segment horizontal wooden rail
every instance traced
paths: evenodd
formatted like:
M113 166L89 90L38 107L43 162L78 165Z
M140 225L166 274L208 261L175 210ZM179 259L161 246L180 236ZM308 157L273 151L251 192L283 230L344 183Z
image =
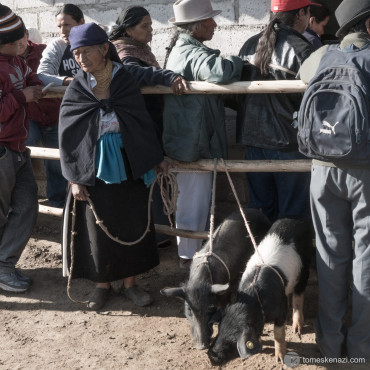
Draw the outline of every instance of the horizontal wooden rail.
M300 80L276 80L274 81L249 81L237 82L225 85L211 83L200 81L193 81L189 82L189 86L190 90L185 94L237 94L282 93L301 93L305 91L306 85ZM154 86L145 86L141 88L142 94L172 94L173 92L171 88L163 85L158 85ZM57 87L50 87L45 96L47 98L62 98L67 87L63 86Z
M311 168L311 160L247 160L225 160L228 172L310 172ZM172 163L174 172L191 171L213 171L214 167L214 161L209 159L204 159L193 162L182 162L167 158ZM29 147L31 151L31 157L33 158L59 160L59 150L55 149L38 147ZM217 166L217 172L225 172L225 167L219 162Z
M311 168L311 160L293 160L289 161L275 160L248 161L236 160L227 160L225 162L229 172L309 172ZM169 159L172 163L174 172L193 171L213 171L214 167L214 160L200 160L196 162L180 162L175 160ZM199 239L208 239L208 231L201 232L172 228L168 226L164 225L155 224L155 231L165 235ZM31 157L34 158L59 160L59 149L33 147L29 147L31 151ZM39 205L39 213L58 217L62 217L63 213L63 209ZM217 172L225 172L225 166L219 162L217 168Z
M312 163L311 160L225 160L226 165L228 172L237 172L241 173L248 172L310 172ZM195 162L181 162L169 159L173 163L173 172L192 171L213 171L214 167L214 160L207 160L203 159ZM225 166L220 162L217 163L217 172L225 172Z
M156 232L167 235L172 236L177 236L196 239L208 239L209 235L210 234L206 231L203 232L186 230L182 229L172 228L166 225L154 224ZM39 204L39 213L52 216L61 218L63 215L63 209L59 208L51 207Z

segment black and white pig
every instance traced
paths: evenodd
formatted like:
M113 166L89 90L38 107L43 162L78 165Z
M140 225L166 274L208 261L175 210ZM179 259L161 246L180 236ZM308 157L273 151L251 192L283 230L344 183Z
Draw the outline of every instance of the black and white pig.
M275 353L276 360L282 362L286 352L285 327L288 310L288 296L293 292L293 330L300 335L303 324L303 307L304 293L309 275L309 268L312 251L312 237L311 226L309 222L298 218L284 218L276 221L258 247L259 254L255 253L249 260L239 285L236 302L224 310L219 327L219 331L208 354L212 364L218 365L226 361L236 345L240 358L244 359L261 351L262 347L260 340L265 322L274 322ZM263 258L264 264L262 264L259 255Z
M213 251L226 265L230 273L230 282L227 270L221 261L213 255L208 257L208 264L203 264L204 258L194 258L190 268L189 278L185 285L177 288L166 288L161 290L162 295L178 297L185 301L185 315L190 324L195 347L199 349L205 349L209 347L212 330L212 323L219 309L229 303L232 290L236 293L238 284L247 262L252 255L254 250L253 246L240 212L236 211L224 220L214 233ZM259 210L248 209L245 213L254 237L258 243L266 234L272 223ZM210 240L203 247L197 254L200 255L208 252L210 248Z

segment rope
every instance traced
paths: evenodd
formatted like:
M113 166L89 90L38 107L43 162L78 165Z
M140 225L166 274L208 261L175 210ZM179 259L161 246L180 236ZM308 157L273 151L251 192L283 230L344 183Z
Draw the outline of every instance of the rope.
M75 235L77 234L75 230L76 212L76 199L74 199L73 202L72 218L71 233L71 240L70 247L71 257L71 261L70 272L68 276L67 293L68 296L70 300L76 303L85 304L89 303L87 302L89 301L82 301L76 300L72 298L70 292L71 286L71 282L72 274L74 266L75 259L74 258L74 243Z
M285 284L283 279L281 275L273 266L266 264L265 263L262 257L259 252L257 245L247 220L245 214L243 210L235 188L230 176L228 169L224 160L222 159L221 158L222 163L224 166L226 174L228 178L229 182L230 185L242 216L250 237L255 250L261 261L261 265L267 266L268 267L274 271L280 279L282 283L283 287L285 287Z
M262 264L257 266L265 266L269 268L275 272L275 273L280 279L284 288L285 288L285 284L283 279L281 275L278 271L277 269L276 269L272 266L268 264Z
M119 238L112 235L104 224L103 220L100 219L92 202L88 196L87 200L96 220L96 222L108 237L119 244L126 246L132 246L137 244L142 241L150 230L151 216L151 210L152 196L153 190L155 183L158 183L160 187L162 199L164 204L164 213L167 215L172 228L173 228L173 224L170 215L176 211L178 188L176 177L173 173L167 175L169 176L165 176L161 173L158 173L155 181L151 184L150 189L148 200L147 215L147 225L143 233L139 238L134 241L129 242L120 240Z
M217 167L217 160L215 157L214 161L213 178L212 195L211 206L210 225L210 237L209 235L210 241L210 251L212 254L213 250L214 226L215 206L215 199L216 187Z
M210 232L209 237L210 245L209 252L201 254L198 253L193 256L193 259L204 257L204 260L198 263L197 267L203 264L207 266L205 267L208 269L211 282L213 284L212 274L209 266L209 262L208 257L213 256L221 262L225 268L227 272L228 276L228 280L230 283L231 277L230 272L227 266L223 260L215 253L213 251L214 228L215 208L216 181L217 173L217 160L215 157L214 161L213 180L212 193L210 221Z
M177 209L177 198L179 193L177 180L174 172L170 171L165 177L161 172L157 174L156 182L157 182L160 188L162 200L164 205L163 211L167 216L172 229L174 227L171 215L175 213Z
M225 162L222 158L221 160L223 165L224 165L226 174L228 178L230 186L232 190L240 211L246 227L249 235L250 237L255 250L260 258L263 264L264 262L262 257L259 253L258 249L257 244L250 228L244 212L241 205L239 198L236 192L236 190L232 181L227 167Z
M255 267L257 267L252 283L251 282L250 287L252 287L255 294L257 298L260 305L263 316L265 317L264 309L262 303L261 298L260 300L259 294L255 286L255 284L257 280L260 269L262 265L258 265Z
M153 188L156 182L159 184L164 205L164 212L168 217L172 228L173 226L170 215L176 211L177 198L178 192L178 187L175 174L170 172L166 177L162 173L158 173L155 181L151 185L148 200L148 222L143 235L133 242L126 242L122 241L117 237L112 236L103 222L99 217L90 198L88 196L87 200L96 220L96 222L99 226L109 238L122 245L131 246L140 242L150 230L151 212L151 205ZM70 244L71 262L70 271L68 277L67 290L67 294L70 300L76 303L86 304L90 301L82 301L73 299L70 292L71 288L71 280L75 261L74 254L74 247L75 235L78 233L75 231L76 215L76 198L73 199L73 204L71 228L71 240Z

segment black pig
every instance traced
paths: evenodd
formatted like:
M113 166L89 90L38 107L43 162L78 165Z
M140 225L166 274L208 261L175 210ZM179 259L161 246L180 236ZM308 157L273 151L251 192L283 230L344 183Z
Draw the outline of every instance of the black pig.
M285 325L288 308L288 295L293 293L293 330L300 335L303 324L303 300L309 274L310 259L312 252L312 235L310 222L295 218L284 218L275 222L258 248L259 256L256 252L248 262L246 269L239 284L236 302L225 309L219 327L219 332L208 354L211 361L214 365L218 365L226 361L233 348L236 346L242 360L261 351L262 347L260 340L265 322L274 322L275 357L282 362L286 352ZM259 255L263 258L264 264L262 264Z
M254 248L239 211L236 211L224 220L214 233L213 251L226 265L230 273L230 282L227 270L221 261L216 257L212 255L208 257L208 266L204 263L204 257L194 258L190 269L189 279L183 287L161 289L161 294L168 296L174 296L185 300L185 314L190 324L195 347L199 349L205 349L209 347L210 340L212 333L212 323L220 307L224 307L230 301L230 292L237 289L237 285L244 270L247 262L253 253ZM259 211L249 208L246 212L246 216L253 234L258 243L266 234L271 224L267 218ZM210 248L210 240L203 247L198 253L198 256L208 252Z

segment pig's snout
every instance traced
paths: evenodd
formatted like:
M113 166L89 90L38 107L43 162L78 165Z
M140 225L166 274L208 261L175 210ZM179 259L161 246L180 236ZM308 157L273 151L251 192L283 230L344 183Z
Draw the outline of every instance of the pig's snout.
M207 353L208 356L212 365L215 366L217 366L223 364L226 360L226 359L223 352L217 352L212 348L210 348Z
M199 350L204 350L209 348L209 344L201 343L196 343L194 344L196 349Z
M210 340L212 332L204 321L205 320L198 320L194 318L192 323L191 324L192 335L193 335L194 346L197 350L201 350L208 349L210 345Z
M210 335L207 334L209 333L197 332L196 334L194 329L193 331L194 345L197 350L204 350L209 348L210 344Z

